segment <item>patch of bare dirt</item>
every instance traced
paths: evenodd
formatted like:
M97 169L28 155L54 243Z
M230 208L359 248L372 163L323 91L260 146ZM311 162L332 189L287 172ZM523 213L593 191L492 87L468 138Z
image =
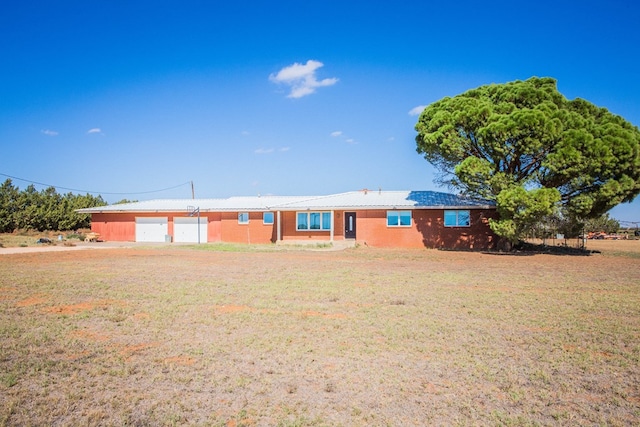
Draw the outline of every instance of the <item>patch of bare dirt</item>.
M26 307L35 305L39 305L43 304L48 301L48 297L46 295L42 294L37 294L29 297L19 301L15 303L16 307Z
M91 301L88 301L72 304L61 305L43 308L43 312L64 315L72 315L87 311L93 310L97 308L104 308L113 305L117 305L121 306L126 305L126 302L113 300L95 300Z

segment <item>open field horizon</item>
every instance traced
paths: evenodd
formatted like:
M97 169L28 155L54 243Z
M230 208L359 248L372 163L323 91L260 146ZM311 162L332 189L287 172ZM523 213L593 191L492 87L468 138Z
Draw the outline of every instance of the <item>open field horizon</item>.
M586 247L602 252L591 256L507 255L461 252L359 248L340 251L280 250L257 247L235 247L228 251L179 246L29 253L0 256L0 425L206 425L229 426L503 425L638 425L640 414L640 241L593 241Z

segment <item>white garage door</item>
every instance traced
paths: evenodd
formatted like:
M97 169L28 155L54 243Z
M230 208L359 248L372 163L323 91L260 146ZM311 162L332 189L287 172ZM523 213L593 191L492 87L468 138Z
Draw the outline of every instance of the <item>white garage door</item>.
M200 224L198 228L198 217L174 217L174 242L183 242L198 243L198 229L199 227L200 241L202 243L207 243L207 218L199 218Z
M168 233L168 217L136 217L136 242L165 242L166 236Z

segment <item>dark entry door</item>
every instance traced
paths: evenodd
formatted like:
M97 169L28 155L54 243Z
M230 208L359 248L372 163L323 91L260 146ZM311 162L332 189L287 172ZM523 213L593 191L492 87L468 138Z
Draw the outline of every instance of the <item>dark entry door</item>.
M345 239L356 239L356 212L345 212Z

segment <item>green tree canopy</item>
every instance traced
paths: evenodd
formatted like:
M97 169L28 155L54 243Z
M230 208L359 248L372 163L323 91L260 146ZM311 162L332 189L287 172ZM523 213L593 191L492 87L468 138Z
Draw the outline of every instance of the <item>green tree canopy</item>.
M23 192L14 186L11 180L7 179L0 187L0 232L12 232L18 229L29 229L42 231L47 230L73 230L90 227L90 215L74 212L78 209L105 205L106 203L101 196L68 194L61 196L53 186L38 192L34 185L29 185Z
M532 224L560 208L565 216L582 220L598 217L619 203L632 201L640 192L640 130L625 120L582 99L568 100L557 89L555 79L534 77L527 80L483 86L451 98L447 97L428 106L422 113L415 128L418 133L416 138L417 150L439 170L441 182L458 189L465 194L495 201L501 218L490 223L496 233L513 241L518 240Z
M605 214L599 217L590 219L585 222L584 227L584 232L603 232L611 234L616 233L620 230L620 223L615 219L609 217L609 214Z

